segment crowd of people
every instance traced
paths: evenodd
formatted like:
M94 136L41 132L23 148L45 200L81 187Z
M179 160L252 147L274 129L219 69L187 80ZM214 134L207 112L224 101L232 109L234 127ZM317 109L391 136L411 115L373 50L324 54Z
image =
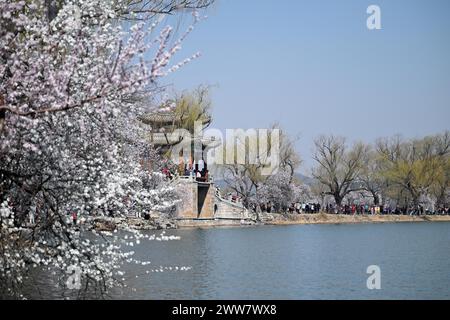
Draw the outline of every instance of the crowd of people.
M257 211L269 213L273 212L284 213L311 214L322 213L335 214L358 215L362 214L371 215L450 215L450 211L448 206L444 206L438 207L433 210L428 209L422 205L408 207L375 205L363 204L347 204L340 206L333 204L328 204L322 207L320 203L310 202L312 203L293 203L288 207L284 207L278 208L269 201L269 202L257 205L255 204L251 204L249 209L255 212Z
M167 179L172 180L175 175L182 176L193 177L196 181L203 182L208 182L210 177L209 176L209 171L205 162L200 170L198 163L194 166L191 164L186 164L182 163L176 170L172 170L166 166L160 171L166 176Z
M296 203L287 208L282 208L282 212L302 214L302 213L311 214L323 212L330 214L340 214L355 215L353 214L390 215L394 214L397 215L450 215L450 211L448 206L437 207L433 210L426 208L422 205L407 207L401 207L399 206L395 207L379 205L375 205L363 204L359 205L355 204L338 206L333 204L327 204L323 209L319 203ZM273 212L273 208L269 203L261 207L262 211Z
M305 213L310 214L317 213L321 212L321 205L318 203L293 203L289 206L283 206L279 207L279 206L273 204L273 203L269 201L261 204L251 204L250 209L255 212L258 211L270 213L274 212L291 213L295 213L300 214Z
M338 206L330 204L326 206L325 212L332 214L376 214L389 215L393 214L400 215L431 215L435 214L446 215L450 214L448 207L439 207L433 210L426 208L422 205L407 207L394 206L372 205L367 204L355 205L357 204Z

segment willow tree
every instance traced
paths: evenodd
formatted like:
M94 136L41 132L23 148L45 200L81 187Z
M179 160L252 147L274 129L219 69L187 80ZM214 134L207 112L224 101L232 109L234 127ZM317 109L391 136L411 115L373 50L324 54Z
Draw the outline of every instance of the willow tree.
M200 86L191 92L184 92L175 98L174 105L174 110L177 120L178 121L174 124L179 128L185 129L193 134L196 124L201 123L202 125L202 130L206 129L211 124L212 120L211 112L212 106L210 96L209 87L204 86Z
M362 171L364 163L364 157L367 152L367 146L361 143L356 143L350 148L348 148L345 138L332 136L321 136L315 140L315 151L313 157L317 164L313 169L312 174L314 178L326 188L325 194L333 196L336 204L340 206L345 197L350 193L362 189L357 181L358 177Z
M260 148L257 157L251 161L249 155L249 139L245 138L238 139L235 146L236 150L233 161L220 166L223 172L224 179L229 188L242 197L244 205L249 206L251 203L256 205L266 203L270 201L281 206L289 203L295 197L295 193L291 192L294 186L299 184L295 177L295 172L301 163L301 159L295 148L295 140L280 129L279 124L274 124L271 129L267 130L267 140L261 142L259 135L256 139L257 143ZM245 159L244 163L238 161L238 154L245 155ZM272 139L271 136L275 134L276 129L278 134L278 139ZM273 167L271 162L276 158L277 165ZM262 143L267 143L266 148L261 149ZM278 145L271 145L276 142Z
M368 192L373 199L373 205L380 205L382 200L384 200L388 183L384 178L382 172L383 164L383 160L372 146L367 146L367 152L363 156L363 165L357 178L356 183L360 186L361 190Z
M434 197L436 208L444 208L449 206L450 202L450 158L447 154L447 156L442 158L441 163L438 170L439 170L435 181L432 186L430 190L431 195Z
M449 206L450 200L450 130L443 133L434 137L435 151L440 163L438 167L438 171L434 182L432 186L430 191L436 202L436 206L441 208Z
M448 171L448 161L450 146L449 132L442 134L419 139L405 140L400 137L396 137L389 139L380 139L377 143L377 151L383 162L383 176L389 184L391 193L395 194L398 200L404 199L405 205L412 205L417 207L423 198L434 193L442 200L449 188Z

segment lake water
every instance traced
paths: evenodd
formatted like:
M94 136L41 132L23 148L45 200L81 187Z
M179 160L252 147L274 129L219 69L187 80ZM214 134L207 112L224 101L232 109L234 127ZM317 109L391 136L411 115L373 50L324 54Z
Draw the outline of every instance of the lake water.
M359 224L351 225L305 225L234 228L190 229L167 231L166 235L179 235L182 240L163 242L155 241L142 243L134 248L137 258L153 261L150 266L128 266L130 274L125 282L133 289L116 294L114 298L167 299L450 299L450 223L434 223ZM371 265L378 265L381 270L381 290L368 290L366 284L368 276L367 267ZM145 272L161 267L188 266L193 268L186 271Z

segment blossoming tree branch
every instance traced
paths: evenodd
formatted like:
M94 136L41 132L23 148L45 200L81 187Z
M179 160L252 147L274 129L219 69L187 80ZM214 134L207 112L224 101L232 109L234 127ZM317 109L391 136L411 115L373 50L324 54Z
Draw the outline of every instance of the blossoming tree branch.
M151 157L157 162L157 156L145 139L144 132L136 117L149 110L148 102L158 90L158 79L176 70L197 57L198 53L173 63L173 59L185 39L199 20L196 10L208 6L211 1L191 0L156 1L104 0L25 0L0 0L0 264L0 294L4 296L23 297L21 287L25 279L32 277L31 268L45 268L54 273L60 273L62 283L66 278L67 270L79 270L82 292L92 291L103 294L111 287L121 283L121 264L132 259L132 252L126 249L131 240L86 237L84 227L75 228L66 220L71 211L81 213L89 217L127 215L154 210L170 212L177 200L176 194L159 173L146 170L139 164L144 154ZM180 38L175 38L172 27L161 25L161 15L174 14L190 10L194 13L192 24ZM144 236L134 231L131 237L137 241Z

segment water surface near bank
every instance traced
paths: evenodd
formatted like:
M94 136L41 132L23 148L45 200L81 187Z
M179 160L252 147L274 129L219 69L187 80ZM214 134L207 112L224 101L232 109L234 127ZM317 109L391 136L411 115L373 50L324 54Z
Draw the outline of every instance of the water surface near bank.
M178 299L450 299L450 222L433 223L340 224L269 226L238 228L183 229L167 231L166 235L179 235L182 240L163 242L143 242L134 248L137 258L153 261L150 266L127 265L126 283L132 288L115 294L113 298ZM381 290L368 290L366 286L367 277L366 270L369 265L378 265L381 269ZM175 267L193 267L187 271L175 271Z

